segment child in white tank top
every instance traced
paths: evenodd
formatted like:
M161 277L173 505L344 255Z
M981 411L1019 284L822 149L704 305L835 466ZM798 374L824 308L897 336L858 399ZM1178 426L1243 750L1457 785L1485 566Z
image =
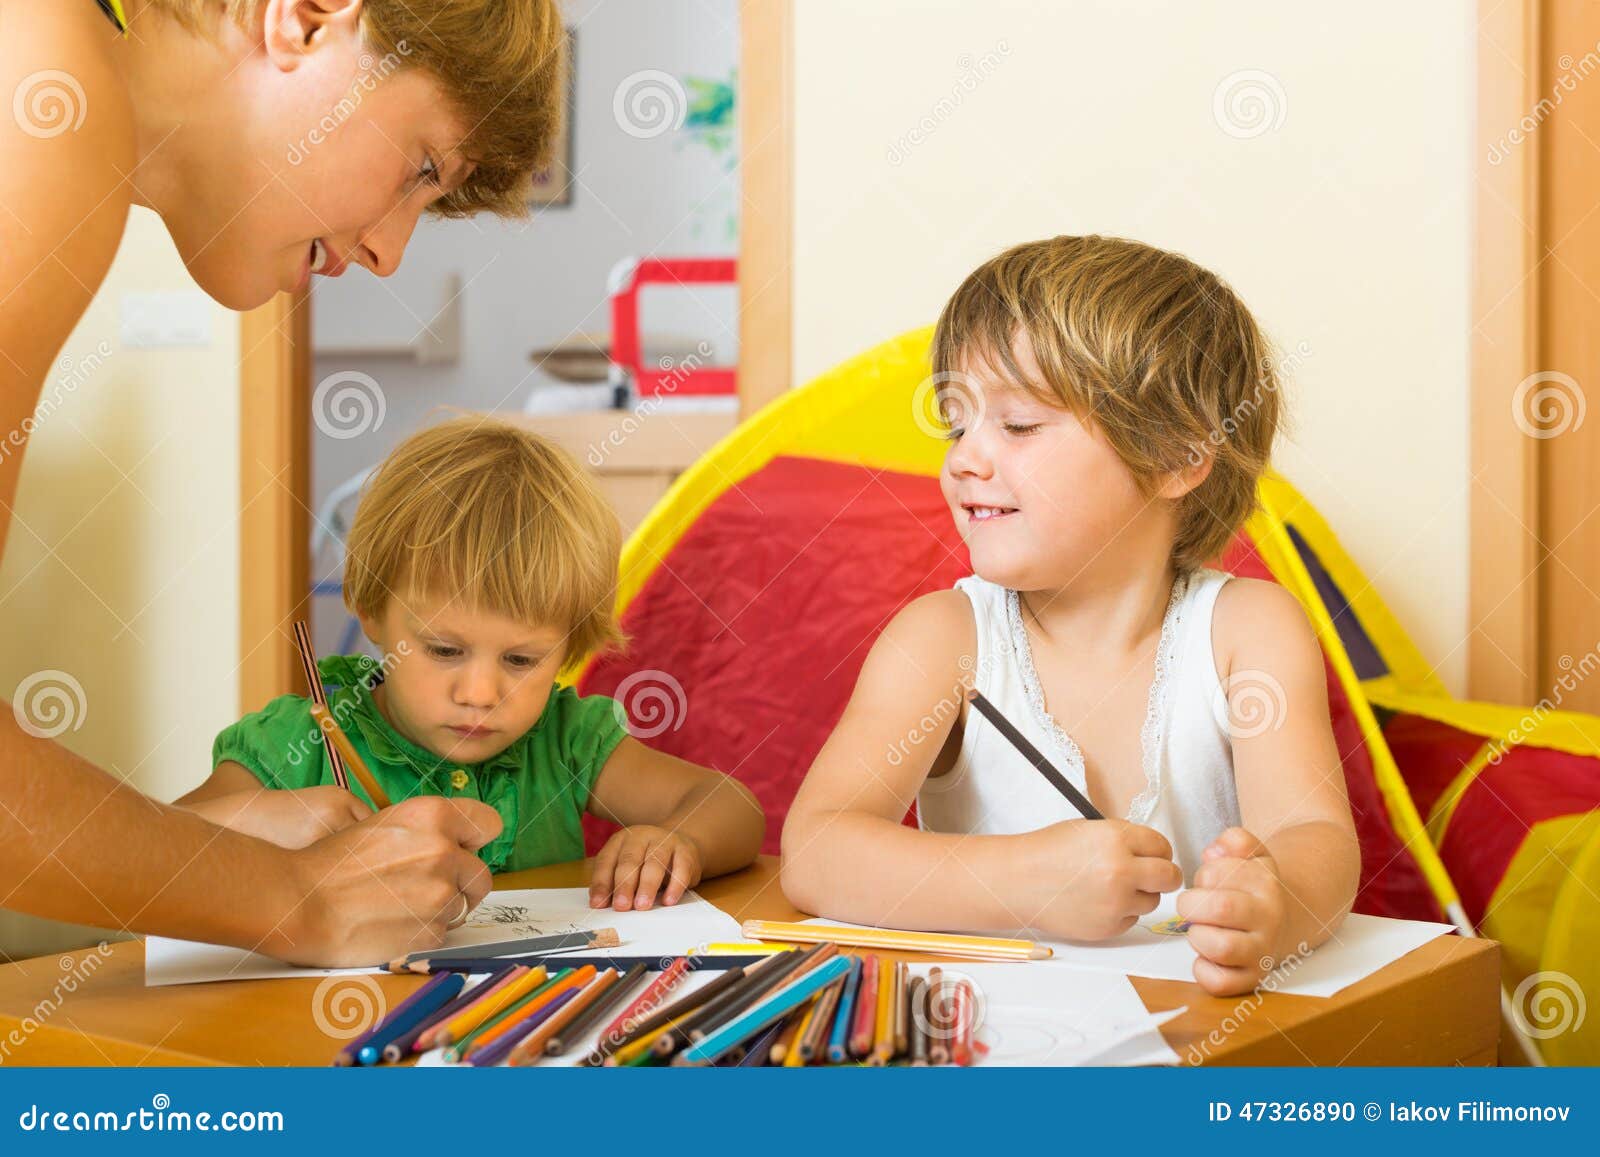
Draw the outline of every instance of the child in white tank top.
M1320 944L1349 912L1359 877L1359 853L1329 720L1321 651L1297 602L1279 587L1206 568L1248 517L1278 424L1278 381L1256 322L1224 282L1178 255L1110 237L1061 237L1016 247L978 268L945 307L934 337L932 387L950 442L940 483L970 551L975 576L906 606L873 645L845 714L811 769L785 822L783 888L797 906L828 917L907 928L980 931L1036 930L1051 937L1091 940L1119 935L1173 890L1197 955L1195 979L1216 995L1249 991L1283 956ZM1087 820L965 700L975 686L1108 818ZM919 828L901 823L914 800Z

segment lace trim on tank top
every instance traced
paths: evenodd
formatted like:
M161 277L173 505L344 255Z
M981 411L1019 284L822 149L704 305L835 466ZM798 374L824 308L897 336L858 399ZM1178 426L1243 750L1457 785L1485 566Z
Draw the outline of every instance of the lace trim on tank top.
M1177 640L1177 628L1191 575L1180 575L1173 584L1156 649L1154 677L1149 690L1147 709L1140 735L1145 788L1132 799L1127 816L1128 822L1147 823L1161 794L1160 756L1167 717L1168 686ZM1052 737L1067 757L1069 779L1076 770L1078 782L1087 783L1084 759L1079 747L1047 710L1022 618L1019 592L1007 589L1005 603L1010 637L1033 720Z

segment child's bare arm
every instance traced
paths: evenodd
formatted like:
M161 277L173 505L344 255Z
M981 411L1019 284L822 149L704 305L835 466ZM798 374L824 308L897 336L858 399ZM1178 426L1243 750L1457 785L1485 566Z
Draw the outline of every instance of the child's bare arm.
M674 904L703 877L719 875L746 866L756 858L765 832L765 815L751 791L730 776L658 751L628 736L612 753L596 780L586 810L623 827L597 854L589 885L592 906L614 906L620 910L651 907L659 891L665 904Z
M293 790L275 790L264 787L250 771L238 763L223 760L201 786L177 800L175 804L216 824L290 848L304 847L369 816L372 811L354 795L337 786L322 786Z
M1180 904L1181 914L1197 923L1189 935L1201 957L1195 975L1206 988L1222 994L1249 990L1268 970L1263 963L1324 942L1351 908L1359 878L1360 854L1346 793L1344 776L1331 728L1322 652L1300 605L1281 586L1249 580L1233 580L1219 594L1213 629L1226 671L1236 785L1243 827L1225 832L1205 853L1206 860Z
M1057 934L1095 938L1121 932L1180 882L1167 840L1150 829L1113 821L1070 821L1018 836L974 836L920 831L903 826L902 818L932 769L944 770L953 758L953 732L975 662L976 634L965 595L951 590L926 596L909 605L890 623L871 650L844 716L818 755L789 813L783 835L783 887L790 901L805 910L838 919L916 929L1008 930L1031 925Z

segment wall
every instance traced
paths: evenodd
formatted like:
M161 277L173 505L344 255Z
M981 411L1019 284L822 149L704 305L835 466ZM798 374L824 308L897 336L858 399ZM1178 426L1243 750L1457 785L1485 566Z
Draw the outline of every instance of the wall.
M1464 689L1467 563L1470 140L1475 29L1473 7L1442 0L1399 6L1367 0L1325 9L1257 3L1230 4L1223 22L1214 7L1177 3L1040 5L1001 0L980 4L808 0L795 6L794 371L798 382L895 333L931 322L966 271L1009 244L1046 235L1095 232L1129 236L1183 252L1218 271L1242 293L1289 360L1291 427L1279 445L1276 464L1319 507L1453 691Z
M350 370L368 375L382 397L382 425L366 420L352 437L359 410L325 424L340 437L314 428L313 491L319 503L333 487L376 462L441 406L517 411L549 380L531 365L529 353L583 333L610 334L607 276L616 261L629 256L732 256L737 250L738 178L734 146L709 147L688 116L676 131L653 118L683 116L692 88L682 78L731 79L739 57L735 0L574 0L563 5L569 27L576 29L574 187L571 205L539 208L529 220L422 221L398 273L382 281L357 268L338 279L314 281L313 343L320 348L383 341L407 342L440 311L449 275L460 276L461 360L452 366L420 366L403 358L317 355L312 385ZM641 324L709 340L716 363L737 359L734 291L673 292L641 295ZM317 616L318 648L333 647L342 617L335 599L320 599ZM654 74L665 73L682 87L677 90Z
M0 688L33 706L31 717L40 726L64 726L58 742L151 795L170 800L206 778L213 736L238 716L238 316L205 300L194 299L211 330L209 342L188 349L125 349L120 326L125 293L197 291L157 216L137 207L106 282L66 344L45 393L27 449L0 584ZM55 936L42 923L0 912L0 951L47 951Z

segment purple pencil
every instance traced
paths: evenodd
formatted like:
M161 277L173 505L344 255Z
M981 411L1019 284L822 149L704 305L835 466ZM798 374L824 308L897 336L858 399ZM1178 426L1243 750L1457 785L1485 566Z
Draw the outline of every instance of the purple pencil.
M505 1059L518 1044L541 1024L547 1020L566 1003L578 995L580 988L570 988L554 996L545 1006L529 1016L490 1044L469 1054L465 1059L468 1064L477 1067L490 1067Z
M417 1047L420 1038L441 1023L452 1018L506 980L515 969L516 965L508 965L464 991L452 1001L410 1031L389 1044L384 1050L383 1059L392 1062L397 1062L414 1052L423 1051Z

